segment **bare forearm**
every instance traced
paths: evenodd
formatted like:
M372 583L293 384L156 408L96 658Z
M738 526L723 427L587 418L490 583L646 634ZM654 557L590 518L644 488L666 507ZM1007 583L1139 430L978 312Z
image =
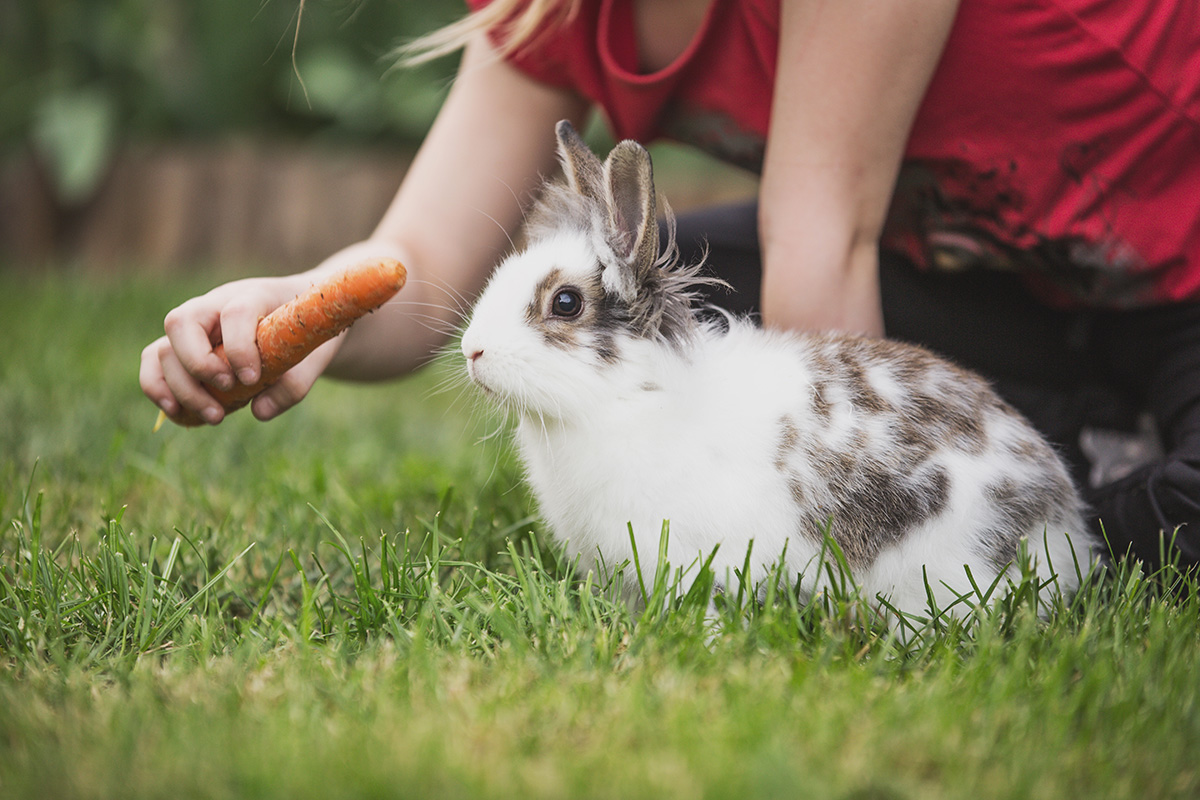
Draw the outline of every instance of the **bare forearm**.
M453 332L459 320L459 307L452 289L438 287L438 281L430 279L419 264L393 242L372 238L343 249L310 272L311 276L344 268L350 264L380 256L395 257L407 266L408 278L401 292L381 308L356 322L341 338L325 374L340 379L363 381L383 380L403 375L424 365Z
M762 300L764 323L772 327L815 330L842 330L876 336L883 334L878 274L878 245L882 213L864 220L852 198L839 196L847 182L830 178L819 169L807 170L808 182L801 190L790 190L771 180L764 181L764 201L760 207L759 225L764 257Z
M763 310L765 323L781 327L848 330L876 335L883 333L878 273L878 243L910 128L953 21L958 0L895 0L886 4L866 0L801 0L781 5L781 34L778 72L760 194L760 235L764 257Z
M765 269L762 290L762 312L764 325L784 329L815 330L840 330L881 337L884 332L879 288L877 246L855 246L824 257L810 252L805 260L791 260L781 269ZM769 265L772 260L769 249L765 259Z
M365 253L390 253L409 268L409 282L391 303L352 327L330 365L329 374L343 379L372 380L398 376L428 363L449 338L519 228L525 207L538 187L539 178L553 169L553 123L564 117L580 118L587 105L575 94L538 84L498 61L483 41L468 47L459 78L395 198L370 239L339 253L334 262Z

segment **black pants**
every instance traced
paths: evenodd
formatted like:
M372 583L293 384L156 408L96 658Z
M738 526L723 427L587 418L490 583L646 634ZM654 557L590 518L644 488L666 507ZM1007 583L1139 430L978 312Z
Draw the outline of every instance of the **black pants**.
M1131 554L1154 567L1165 553L1185 567L1200 563L1200 304L1182 304L1135 311L1063 311L1047 307L1030 296L1016 276L999 272L936 273L919 271L899 255L881 252L880 275L886 333L891 337L921 344L989 377L1000 394L1020 410L1058 447L1072 466L1090 504L1097 531L1103 530L1115 557ZM712 289L708 301L740 314L757 311L762 276L755 203L692 212L679 218L677 239L684 259L695 260L707 249L710 268L733 286L733 292ZM1079 442L1083 428L1131 429L1140 414L1151 414L1161 438L1163 456L1117 481L1096 487L1087 485L1088 464Z

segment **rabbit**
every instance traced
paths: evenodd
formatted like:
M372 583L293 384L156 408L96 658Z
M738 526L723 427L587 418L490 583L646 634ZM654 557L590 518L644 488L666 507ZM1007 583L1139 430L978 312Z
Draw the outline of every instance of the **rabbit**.
M565 182L546 185L527 222L527 245L497 266L471 312L460 342L469 380L517 418L515 441L541 513L568 556L593 569L632 561L634 539L643 573L655 571L664 520L670 525L665 556L674 570L709 558L719 586L749 565L751 581L760 581L781 561L809 595L824 588L830 536L865 599L885 598L879 613L929 614L929 591L943 610L978 586L977 601L995 580L1020 577L1019 552L1025 551L1042 582L1056 578L1064 594L1074 591L1098 552L1069 472L1055 450L980 377L914 345L847 334L783 332L697 306L696 290L707 281L702 264L679 264L669 209L666 213L667 246L660 253L651 155L635 141L622 141L600 162L566 120L555 128Z

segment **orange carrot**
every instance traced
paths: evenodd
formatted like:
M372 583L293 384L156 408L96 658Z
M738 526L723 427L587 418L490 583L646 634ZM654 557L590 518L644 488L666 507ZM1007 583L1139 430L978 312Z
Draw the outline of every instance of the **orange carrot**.
M243 407L322 344L336 336L361 317L381 306L402 288L406 280L406 268L394 259L382 259L357 265L314 286L261 319L256 329L256 342L262 361L261 378L253 385L238 384L228 392L209 386L205 387L221 404L227 413ZM187 410L183 410L171 420L182 426L197 426L205 423L199 415ZM224 359L224 348L219 343L213 351ZM156 430L165 415L161 414Z

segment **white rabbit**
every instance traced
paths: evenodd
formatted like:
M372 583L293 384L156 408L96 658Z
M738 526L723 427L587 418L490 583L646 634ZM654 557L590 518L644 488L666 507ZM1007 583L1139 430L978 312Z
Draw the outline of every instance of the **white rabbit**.
M883 596L902 613L928 614L927 584L942 609L972 588L966 569L982 590L1003 574L1015 577L1023 540L1042 580L1056 576L1063 593L1074 591L1096 552L1068 471L1050 446L979 377L914 346L848 335L766 331L743 319L702 318L692 306L701 266L675 264L673 240L660 257L650 156L638 143L621 141L602 164L567 122L556 130L567 185L549 185L530 219L527 248L501 263L477 303L460 342L470 377L490 398L516 413L518 445L542 513L571 558L579 555L584 567L632 561L631 524L643 572L653 572L664 520L668 520L670 566L687 567L718 549L713 565L719 583L743 568L750 549L750 580L760 580L783 556L790 574L803 573L801 591L819 590L825 530L839 546L867 600Z

